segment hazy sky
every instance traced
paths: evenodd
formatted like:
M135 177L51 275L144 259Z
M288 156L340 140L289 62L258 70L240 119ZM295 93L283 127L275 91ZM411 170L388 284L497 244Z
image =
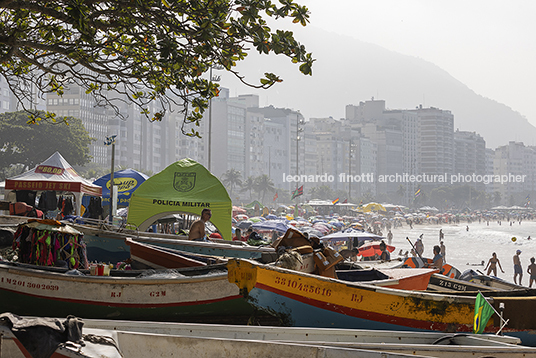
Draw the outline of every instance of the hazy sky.
M311 25L334 32L351 36L362 41L373 43L400 53L421 58L437 65L479 94L505 104L525 116L532 124L536 125L536 1L531 0L375 0L296 0L308 7L311 13Z

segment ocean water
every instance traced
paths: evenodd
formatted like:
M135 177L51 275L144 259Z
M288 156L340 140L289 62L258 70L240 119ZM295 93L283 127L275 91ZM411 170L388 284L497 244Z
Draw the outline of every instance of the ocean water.
M414 225L412 230L407 225L392 230L393 236L392 245L396 247L395 254L401 250L405 251L411 251L411 245L406 238L407 236L413 244L421 234L423 234L424 252L424 257L433 258L433 245L439 245L439 230L442 229L444 234L444 244L446 248L446 262L455 267L462 273L467 269L479 270L485 273L484 269L493 252L495 252L505 273L501 272L498 267L497 276L513 283L513 257L518 249L522 251L520 256L523 272L522 285L529 286L529 275L526 271L532 257L536 257L536 222L531 221L513 222L512 225L503 221L500 226L496 221L487 223L483 221L481 223L475 222L471 223L427 225ZM485 265L480 265L483 260ZM531 239L527 239L530 235ZM515 237L515 241L511 239Z

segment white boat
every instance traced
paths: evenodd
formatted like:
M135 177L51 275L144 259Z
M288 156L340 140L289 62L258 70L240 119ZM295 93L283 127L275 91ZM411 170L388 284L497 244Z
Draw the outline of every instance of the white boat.
M502 357L521 357L536 356L536 348L520 346L520 340L513 337L492 335L450 334L431 332L412 332L308 328L212 325L202 324L118 321L98 320L85 320L84 328L99 329L106 331L116 331L118 344L125 356L133 357L145 347L159 347L150 352L154 356L165 357L178 355L231 357L250 356L275 357L312 357L322 353L324 357L386 357L411 356L472 358L485 356ZM180 354L177 350L180 345L186 350ZM122 349L126 343L129 351ZM198 346L204 342L206 347ZM184 347L191 343L192 347ZM169 346L169 351L163 350Z
M127 357L131 358L160 357L280 357L298 358L323 357L329 358L426 357L481 357L485 356L517 358L535 356L536 348L519 346L519 339L504 336L486 335L430 333L334 329L215 325L201 324L121 321L87 319L83 321L82 333L84 346L71 342L62 343L54 353L54 357L66 358L77 357ZM0 349L0 357L19 358L28 357L18 337L11 331L9 326L0 323L0 334L4 335ZM107 342L100 345L94 342Z

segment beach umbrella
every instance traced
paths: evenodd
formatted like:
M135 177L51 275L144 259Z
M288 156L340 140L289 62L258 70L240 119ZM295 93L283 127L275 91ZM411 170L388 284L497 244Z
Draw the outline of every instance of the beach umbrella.
M310 234L308 235L314 235L319 237L323 236L323 233L316 229L312 227L305 227L300 230L305 233L306 232Z
M236 226L241 229L244 230L246 230L254 223L248 220L244 220L244 221L239 222Z
M374 240L376 241L384 239L383 237L375 234L363 231L359 231L355 230L356 231L351 231L343 232L339 231L322 237L321 239L324 240L337 239L341 239L358 238L361 240Z
M272 231L276 231L280 233L286 233L289 227L285 222L279 221L270 220L268 221L253 223L251 226L253 229L258 230Z
M234 217L238 220L247 220L250 218L247 215L243 214L239 214Z
M240 214L245 214L247 212L246 209L244 209L240 207L236 206L232 206L232 209L233 215Z
M337 227L340 228L344 226L344 223L337 221L335 222L330 222L331 225L332 223L332 225Z
M380 243L378 241L366 243L358 248L359 250L359 254L357 255L360 255L364 257L369 257L377 255L381 255L382 252L380 248ZM395 247L390 245L386 245L386 250L392 253L395 249Z
M267 214L265 218L269 220L272 220L277 219L277 216L272 214Z

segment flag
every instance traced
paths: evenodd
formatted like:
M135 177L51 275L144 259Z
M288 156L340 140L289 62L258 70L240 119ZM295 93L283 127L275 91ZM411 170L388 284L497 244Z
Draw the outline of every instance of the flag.
M418 188L415 193L414 196L414 198L416 198L420 195L421 191L421 190L422 189Z
M302 186L296 189L293 193L291 199L292 200L296 197L303 195L303 184Z
M106 141L105 139L104 143L107 147L108 146L114 144L115 144L115 139L117 136L118 135L113 135L109 137L106 137Z
M346 198L343 202L343 204L347 204L348 202L348 201Z
M482 333L489 320L493 314L494 310L492 306L487 301L480 291L479 292L475 301L474 323L473 330L474 333Z
M529 207L530 203L530 195L531 194L527 195L526 200L526 202L525 207Z
M364 206L363 205L363 200L361 200L359 206L360 207Z
M274 201L278 198L278 193L276 192L273 198L273 202Z
M334 205L339 203L339 198L338 198L334 200L332 202L333 206Z

